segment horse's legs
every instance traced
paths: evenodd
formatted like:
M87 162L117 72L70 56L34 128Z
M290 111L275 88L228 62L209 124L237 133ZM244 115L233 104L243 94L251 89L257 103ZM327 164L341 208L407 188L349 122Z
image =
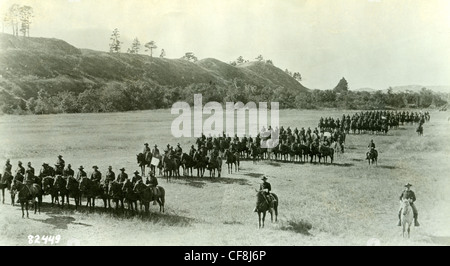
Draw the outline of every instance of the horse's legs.
M22 217L23 219L24 217L24 204L22 201L21 203Z
M261 228L261 214L258 210L258 228Z

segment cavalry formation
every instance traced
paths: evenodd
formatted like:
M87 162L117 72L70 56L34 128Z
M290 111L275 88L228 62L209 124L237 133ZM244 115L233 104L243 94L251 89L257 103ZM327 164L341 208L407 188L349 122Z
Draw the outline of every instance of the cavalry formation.
M328 156L333 164L334 153L344 153L344 144L348 134L386 134L389 130L405 123L419 123L417 131L420 136L423 132L423 124L430 119L429 113L386 111L368 111L347 115L342 115L342 119L320 118L317 129L311 129L283 127L263 129L255 138L251 136L240 137L236 135L232 138L226 135L212 137L202 134L188 152L184 152L179 142L175 148L169 144L164 151L160 152L156 144L151 150L146 142L143 151L135 156L142 172L135 171L130 179L124 168L119 169L120 173L116 176L110 165L104 176L96 165L92 166L93 170L89 177L81 165L76 175L70 164L66 165L60 154L53 168L45 162L37 176L29 161L25 170L20 160L14 174L9 158L5 165L3 175L0 175L0 187L5 204L5 189L9 189L11 196L11 204L20 203L23 217L28 216L29 202L33 202L35 213L40 211L43 196L47 195L51 196L51 204L56 204L62 208L65 206L69 207L70 197L74 200L76 210L82 203L82 198L86 198L86 206L95 208L95 198L103 199L103 208L111 210L138 213L138 201L142 212L149 213L151 202L159 204L159 211L164 213L165 197L165 189L157 184L156 172L170 181L172 177L180 177L180 167L184 176L194 176L193 169L197 169L197 177L203 177L207 169L210 177L221 176L223 162L227 163L229 175L239 170L241 160L252 160L254 164L261 160L272 160L308 162L327 162ZM269 190L264 193L262 188L257 193L257 205L254 211L258 213L260 227L264 225L265 212L269 211L271 215L275 214L275 221L278 213L278 196L270 192L270 184ZM369 164L377 163L378 154L372 139L365 154ZM409 237L410 216L407 220L401 219L401 223ZM268 148L265 144L269 141L276 144ZM410 209L405 202L404 213ZM146 176L146 167L150 170ZM417 213L414 218L417 224ZM271 139L274 135L277 139Z
M138 211L137 204L139 200L141 212L144 206L146 214L149 212L149 203L153 201L154 204L158 203L160 208L160 212L164 212L165 196L165 191L163 187L159 186L156 178L152 172L144 181L136 170L132 178L128 178L124 168L120 169L121 173L117 174L117 179L110 165L104 179L97 166L92 166L94 170L89 178L81 165L76 177L69 163L65 169L61 154L54 168L45 163L43 164L39 174L35 175L34 169L29 161L27 170L25 169L20 161L14 175L12 173L12 166L8 158L3 175L0 175L0 187L3 196L2 203L5 203L5 189L9 189L11 196L11 204L20 203L22 210L22 218L25 214L29 216L28 210L30 201L34 204L35 213L40 210L43 195L51 195L51 205L56 204L63 208L65 204L69 207L69 199L74 198L76 210L82 203L82 197L86 198L86 206L93 208L95 207L95 199L99 198L103 200L105 209L112 209L111 202L115 203L115 210L124 210L132 212ZM124 202L127 202L127 209L124 208Z

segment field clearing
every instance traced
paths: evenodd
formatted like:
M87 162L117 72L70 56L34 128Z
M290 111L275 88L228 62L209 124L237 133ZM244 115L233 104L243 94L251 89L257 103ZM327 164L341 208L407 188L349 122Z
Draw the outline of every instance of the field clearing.
M31 213L29 219L21 219L20 206L0 205L0 245L28 245L27 235L61 235L60 246L75 239L82 245L336 245L365 245L370 238L380 239L380 245L450 245L450 176L450 141L448 112L431 112L431 121L424 125L424 137L418 137L413 125L406 125L397 130L391 130L387 135L347 135L346 154L336 156L334 164L289 163L264 161L255 165L250 161L242 161L239 173L228 174L224 163L221 178L179 178L168 184L161 176L158 183L166 189L166 213L157 213L158 207L151 205L151 217L115 215L97 208L93 211L84 208L78 211L56 208L45 204L40 215ZM0 159L2 163L9 157L15 171L17 161L32 162L37 172L43 162L54 163L58 154L63 154L66 163L71 163L74 169L82 164L90 175L92 165L98 165L101 172L105 172L108 165L112 165L116 175L120 167L125 167L129 175L138 168L135 154L141 151L144 143L157 144L162 152L167 143L175 146L178 141L186 152L195 141L191 138L176 139L170 135L170 123L176 116L170 114L170 109L121 113L44 115L40 116L0 116ZM274 191L280 198L278 223L270 223L270 216L266 217L266 227L258 231L256 214L252 212L255 202L255 192L262 174L268 175ZM411 239L403 239L397 223L398 199L406 181L412 183L417 199L420 227L412 228ZM314 111L280 110L280 126L315 128L321 116L338 118L356 111L328 110ZM371 138L376 143L379 154L378 166L368 166L363 156ZM103 206L101 200L97 200L96 206ZM51 197L45 196L44 201L49 202ZM8 191L6 202L10 202Z

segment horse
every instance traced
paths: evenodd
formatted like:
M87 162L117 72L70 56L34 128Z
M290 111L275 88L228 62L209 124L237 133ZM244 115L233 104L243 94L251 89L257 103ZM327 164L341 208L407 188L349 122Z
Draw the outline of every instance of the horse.
M126 179L122 186L122 190L124 198L127 203L129 212L133 212L133 210L137 211L137 202L139 198L139 195L133 191L134 186L130 179Z
M323 145L319 145L319 154L320 152L319 161L320 164L321 158L325 157L324 158L325 164L327 161L327 157L330 157L331 161L331 163L333 163L334 155L334 149L329 147L327 147Z
M61 196L61 207L63 208L64 206L65 198L67 199L67 203L69 206L69 192L67 188L66 189L67 182L65 178L60 175L57 175L54 179L53 188L56 192L56 198L58 202L58 206L59 204L59 196Z
M374 163L375 162L377 166L377 160L378 154L377 150L373 149L371 149L371 150L367 152L366 157L366 158L368 161L369 165Z
M183 153L181 157L181 161L180 162L183 169L183 175L186 175L186 171L188 176L189 176L189 171L192 178L193 174L193 168L195 165L195 163L193 157L186 153Z
M416 131L418 134L418 136L423 136L423 127L421 123L417 128Z
M319 157L319 161L320 163L320 159L321 155L319 151L319 145L317 145L313 143L311 143L310 146L309 152L310 160L311 164L313 161L313 157L315 162L316 160L316 158Z
M75 209L77 209L80 204L81 206L81 193L79 189L79 181L77 181L74 177L70 176L67 179L66 185L66 189L68 193L68 196L74 198L75 202ZM68 207L70 207L69 203L69 199L68 202Z
M149 187L151 186L144 184L140 179L134 186L133 191L139 195L141 201L144 205L145 209L145 212L149 212L149 203L152 201L157 201L159 205L160 209L160 211L164 212L165 196L165 191L163 187L157 186L156 185L156 188Z
M407 231L408 235L408 239L410 236L410 228L413 222L413 212L412 208L408 199L404 199L401 203L402 205L401 220L402 230L403 234L402 232L403 237L405 237L405 231Z
M208 160L208 165L207 167L210 172L210 177L215 177L215 172L217 168L217 170L219 179L221 176L222 162L222 158L219 156L211 156Z
M91 208L95 208L95 200L97 196L102 196L103 192L104 191L100 188L100 184L86 177L85 177L80 180L79 184L79 188L81 195L86 197L87 201L86 206L90 206ZM105 197L102 197L104 201L104 207L107 208L106 199Z
M141 169L141 173L143 177L145 174L145 168L146 166L150 167L151 160L152 158L152 154L149 152L145 154L144 153L140 153L136 155L137 157L137 162Z
M197 169L197 177L203 177L207 165L207 161L206 157L201 154L198 150L194 156L194 160L195 166L193 167Z
M26 185L21 182L17 180L15 180L11 188L13 190L19 191L18 192L18 199L21 205L22 214L22 218L24 218L24 209L26 209L27 217L28 219L29 215L28 211L29 205L29 201L32 200L34 204L34 210L35 215L38 210L40 215L40 208L42 201L43 192L41 187L38 184L34 183L30 185ZM36 199L37 197L38 201L36 203Z
M53 207L54 202L58 202L58 206L59 204L58 192L57 190L54 186L54 178L50 176L46 176L48 177L43 177L42 182L43 195L50 195L51 197L51 204Z
M235 166L235 172L239 171L240 160L239 159L239 154L237 153L233 153L228 149L225 151L226 163L228 167L228 173L230 174L232 173L233 165Z
M275 221L277 221L278 211L278 198L276 194L272 193L269 195L273 197L273 210L271 207L269 202L264 194L264 191L258 191L256 195L257 200L256 201L256 211L258 215L258 222L259 228L264 227L265 217L268 210L271 215L271 222L273 222L273 214L275 214ZM262 213L262 218L261 216Z
M167 182L169 182L172 175L175 175L176 167L176 163L174 159L169 158L169 156L168 155L164 155L162 158L163 174L167 179Z
M5 189L9 190L11 193L11 204L14 205L14 196L15 198L13 191L12 192L11 187L13 176L8 172L4 172L4 173L2 176L0 173L0 188L2 191L2 202L4 205L5 201Z
M120 201L122 209L124 208L124 194L122 190L122 185L120 182L116 181L111 181L113 182L109 182L108 187L108 194L110 198L111 199L112 199L115 204L115 207L116 211L118 210Z

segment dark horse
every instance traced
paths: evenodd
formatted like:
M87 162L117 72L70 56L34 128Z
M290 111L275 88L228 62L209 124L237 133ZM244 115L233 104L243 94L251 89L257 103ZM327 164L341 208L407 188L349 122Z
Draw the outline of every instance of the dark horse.
M124 206L124 195L122 189L122 185L120 182L116 181L111 181L113 182L109 182L108 187L108 194L110 198L111 199L112 199L115 204L115 207L116 211L118 210L119 206L119 202L121 203L121 207L123 210Z
M126 201L128 206L128 210L132 212L134 211L132 210L137 211L137 202L139 199L139 195L135 192L134 191L134 186L132 182L128 179L126 179L122 186L122 190L124 197L125 201Z
M228 148L227 150L225 150L226 163L228 168L228 173L230 173L231 175L233 168L233 164L235 167L235 172L238 172L239 170L240 162L239 153L235 152L236 153L232 153Z
M59 204L58 192L56 189L54 185L54 177L50 176L47 176L42 178L42 184L43 194L46 195L50 195L51 197L51 205L52 205L56 202L58 202L58 206Z
M268 200L264 194L266 192L262 191L258 191L256 195L256 210L258 214L258 222L259 228L264 227L264 223L267 210L271 215L271 220L273 223L273 214L275 214L275 221L277 221L278 211L278 198L276 194L272 193L269 194L272 198L273 205L273 209L272 210L271 205ZM262 213L262 218L261 216Z
M75 209L79 208L78 207L81 203L81 193L79 189L79 183L74 177L70 176L67 178L66 187L69 197L70 197L74 198L75 202ZM68 207L70 206L68 200Z
M18 199L21 205L22 213L22 218L24 218L24 209L26 209L27 217L28 219L29 215L28 211L29 205L29 201L33 201L34 205L35 212L35 215L38 210L40 215L40 208L42 201L43 192L41 186L35 183L28 185L26 185L21 182L17 180L15 180L13 185L12 185L11 189L14 190L18 191ZM36 203L36 199L37 197L38 201Z
M82 195L83 195L87 198L87 202L86 206L89 206L93 208L95 207L95 200L97 196L103 199L104 203L104 208L107 208L107 202L108 196L104 191L100 184L90 179L85 177L86 178L82 178L79 184L79 188Z
M219 156L210 156L212 157L208 159L208 165L207 167L210 172L210 177L215 177L215 173L217 169L218 176L220 179L221 175L222 163L222 158Z
M145 154L141 153L140 153L136 155L137 157L137 162L141 169L141 172L142 176L145 176L145 168L146 166L149 167L151 166L152 154L149 152Z
M321 158L324 158L325 164L327 161L327 157L330 157L331 163L333 163L334 154L334 150L333 148L321 145L319 145L319 152L320 154L319 159L319 163L321 162Z
M366 153L366 158L368 161L369 165L374 163L374 161L377 166L377 160L378 154L377 150L373 149L372 149Z
M157 188L149 187L151 186L144 184L141 179L140 182L139 180L135 185L133 191L139 195L139 197L145 208L145 212L149 213L149 203L152 201L157 201L159 205L160 209L160 211L164 212L165 196L165 191L163 187L157 186L155 187Z
M58 200L60 195L61 197L61 205L62 209L64 207L65 199L67 199L67 203L69 206L69 192L67 188L66 189L67 182L66 178L60 175L58 175L54 178L54 182L53 187L56 192L56 197ZM58 206L59 204L59 199L58 201Z
M193 157L188 154L184 153L183 153L181 157L181 164L183 168L183 175L185 175L189 176L189 171L191 178L193 175L193 168L195 165L195 163Z
M416 131L418 134L418 136L423 136L423 125L421 124L417 127Z
M14 194L12 190L11 192L11 186L13 177L9 172L5 172L2 176L0 173L0 188L2 191L2 202L4 205L5 201L5 189L6 189L10 190L11 194L11 204L14 205Z

